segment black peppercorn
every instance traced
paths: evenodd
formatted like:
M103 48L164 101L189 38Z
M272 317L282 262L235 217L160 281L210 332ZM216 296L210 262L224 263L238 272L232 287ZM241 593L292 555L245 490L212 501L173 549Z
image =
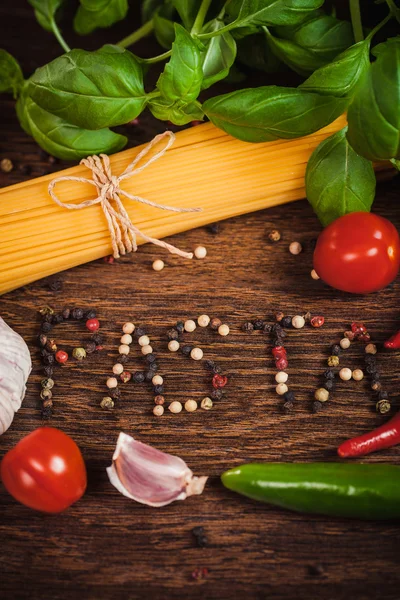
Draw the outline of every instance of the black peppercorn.
M94 341L90 341L85 344L85 349L88 354L95 352L96 348L96 344Z
M97 314L95 310L88 310L85 315L85 319L88 320L96 318Z
M56 292L61 291L63 287L63 283L61 279L53 279L49 281L48 286L51 291Z
M282 327L287 328L291 328L292 326L292 317L288 316L286 316L282 319L281 323Z
M71 314L71 310L68 308L64 308L62 312L63 319L67 320L69 319Z
M41 412L42 416L43 419L46 420L50 419L52 415L52 408L51 406L47 406L43 408Z
M129 356L127 355L119 355L118 361L122 364L126 364L128 362L129 358Z
M149 370L153 372L153 374L157 372L159 370L159 366L157 362L154 362L149 365Z
M155 385L153 389L156 396L157 395L163 395L164 391L164 386L162 385Z
M53 327L51 323L47 322L43 322L41 325L41 331L44 333L49 333L52 329Z
M366 367L366 371L369 375L373 375L375 379L376 378L375 375L377 371L377 369L376 364L368 364Z
M186 345L181 347L181 351L184 356L189 356L193 348L193 347L189 345Z
M155 372L151 369L145 373L145 381L147 382L151 382L155 374Z
M197 546L201 548L205 548L208 544L208 541L203 527L199 526L192 528L192 533L195 539Z
M182 334L184 331L184 323L182 321L178 321L176 324L175 328L179 334Z
M58 314L53 316L53 321L52 319L53 324L59 324L63 322L64 318L63 318L62 314Z
M46 322L51 323L53 322L53 313L47 312L42 315L42 323Z
M272 326L272 331L278 339L279 338L284 338L288 335L287 334L283 329L282 326L278 323L277 323Z
M137 372L133 373L132 380L136 383L143 383L145 379L145 377L144 373L140 371L135 371Z
M119 388L117 387L112 389L111 389L109 393L113 399L119 399L121 396L121 392Z
M254 326L251 322L247 322L242 325L242 330L245 332L252 332L254 330Z
M175 329L171 329L167 332L167 336L168 340L178 340L179 338L179 332Z
M220 389L214 389L211 393L211 398L214 400L219 400L221 399L223 395L223 391Z
M336 344L333 344L331 348L331 355L335 356L339 356L341 352L341 348L340 345Z
M84 311L80 308L74 308L71 313L72 318L75 320L82 320L84 316Z
M379 390L378 396L379 400L387 400L389 397L387 392L383 390L381 390L380 392Z
M22 175L30 175L32 170L31 166L26 164L24 164L19 166L19 170Z
M312 405L313 412L316 413L320 412L323 407L323 403L322 403L319 401L314 401Z
M134 336L137 338L142 337L140 336L146 335L146 332L144 328L139 326L139 327L136 328L134 332Z
M366 354L364 359L366 364L371 364L376 363L376 357L374 355L370 354Z
M215 362L212 360L206 359L208 360L205 360L204 364L207 369L212 371L215 365Z
M333 380L335 378L335 374L333 370L331 369L327 369L324 373L324 377L329 380Z
M269 333L272 331L272 325L267 323L268 324L264 324L263 331L263 332L268 334Z
M43 334L40 334L37 339L37 340L39 347L45 347L45 346L47 342L47 336Z
M290 391L289 391L285 393L284 396L285 401L292 402L295 400L295 396L294 392Z
M334 386L334 380L330 379L329 379L327 380L326 380L323 386L326 390L331 391L333 390Z
M49 354L43 357L43 363L47 365L53 365L55 361L55 358L53 354L49 353Z
M54 370L52 366L48 365L47 365L43 367L43 372L47 378L52 378L52 377Z
M209 230L211 234L215 235L219 233L220 227L220 223L216 222L218 223L212 223L208 225L208 230Z
M293 403L292 401L287 401L282 405L282 409L285 414L289 414L293 409L294 404Z
M150 365L156 361L156 355L152 353L150 353L145 356L145 361Z
M41 356L44 357L48 356L48 355L52 354L52 352L46 348L41 348L40 351Z
M221 373L222 370L220 366L216 364L215 363L212 369L212 371L214 374L218 374Z
M92 339L96 344L97 345L102 345L104 342L104 335L103 335L99 333L96 333L92 335Z
M253 321L253 324L254 330L262 330L264 326L264 321L260 319L256 319L258 320Z

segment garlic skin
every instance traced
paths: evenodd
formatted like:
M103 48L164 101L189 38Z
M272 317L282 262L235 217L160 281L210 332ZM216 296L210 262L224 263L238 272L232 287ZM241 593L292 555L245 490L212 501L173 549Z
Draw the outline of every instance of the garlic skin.
M19 410L26 391L26 383L32 368L31 358L29 350L25 342L21 336L8 326L4 320L0 316L0 436L9 428L13 420L15 412Z
M118 439L112 465L106 469L111 483L117 490L125 496L138 502L153 507L160 507L165 506L176 500L183 500L189 496L201 494L207 481L208 477L195 477L184 461L178 457L160 451L150 446L137 441L132 437L121 432Z

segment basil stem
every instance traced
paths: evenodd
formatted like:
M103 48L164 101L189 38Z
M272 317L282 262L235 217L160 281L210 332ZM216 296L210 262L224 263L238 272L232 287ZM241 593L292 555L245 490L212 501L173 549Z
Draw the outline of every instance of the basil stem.
M116 45L120 47L125 48L135 43L144 37L151 33L154 27L153 19L151 19L129 35L116 44Z
M364 38L363 30L362 26L361 15L359 0L350 0L349 4L351 19L354 35L355 41L356 43L363 40Z
M205 19L212 0L202 0L202 2L191 31L191 34L197 34L202 28Z
M153 64L164 60L170 57L172 53L172 50L169 50L164 53L151 58L139 58L140 62L147 64Z

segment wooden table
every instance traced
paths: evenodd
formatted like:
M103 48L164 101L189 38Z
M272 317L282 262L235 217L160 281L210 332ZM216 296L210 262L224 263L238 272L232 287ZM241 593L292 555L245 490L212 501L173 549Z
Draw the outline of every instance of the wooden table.
M7 599L97 600L190 598L302 599L399 599L399 525L304 516L259 504L227 492L218 479L224 469L249 461L334 461L339 442L385 421L376 412L368 382L340 382L332 399L317 416L311 410L313 391L318 386L329 349L353 320L363 320L379 343L398 325L399 282L368 298L340 294L311 279L312 243L321 228L306 201L223 222L217 235L206 228L173 237L172 242L189 249L202 242L209 250L206 260L189 262L161 253L152 246L141 247L138 253L109 265L100 260L58 275L61 291L52 291L46 279L1 297L0 314L28 341L34 365L23 406L9 431L0 440L0 456L41 423L39 407L40 363L34 340L38 327L38 308L48 304L58 310L68 305L97 309L106 338L104 351L79 364L72 360L56 377L54 417L50 423L71 435L81 447L88 468L89 482L86 496L64 514L44 517L16 503L2 488L0 492L0 597ZM146 326L159 356L160 370L166 378L166 399L200 399L210 393L210 377L202 365L166 350L166 331L178 320L203 314L219 317L232 328L226 339L207 329L186 336L203 347L206 357L217 359L230 377L225 396L211 411L152 417L152 391L144 385L127 385L113 412L103 412L98 406L106 391L104 383L115 359L121 324L128 319ZM105 469L110 463L119 431L130 433L138 439L184 458L195 473L211 476L203 495L154 510L124 498L109 484ZM291 315L309 312L325 315L326 324L320 331L309 328L288 334L290 387L297 394L294 413L281 414L282 400L274 392L274 369L266 336L258 332L247 334L240 330L244 321L255 318L272 319L276 309ZM21 0L0 7L0 21L4 27L3 46L20 58L27 73L58 52L56 44L34 24L29 6ZM19 128L11 100L1 98L0 158L11 157L16 170L0 177L1 186L65 166L51 163ZM376 210L400 226L397 181L380 185ZM386 353L378 360L396 411L399 355ZM55 338L68 350L86 338L83 326L73 325L56 329ZM139 127L130 131L131 144L149 140L160 125L145 115ZM341 364L363 367L362 349L354 343ZM368 461L399 463L400 447L368 457ZM203 525L209 542L206 548L197 547L191 530ZM305 245L302 255L290 256L287 245L295 239ZM273 246L266 236L273 227L282 231L282 240ZM156 274L150 264L161 255L168 266ZM126 24L111 30L115 40L128 33ZM142 365L136 348L129 366L134 370ZM17 29L30 44L31 53L19 41ZM206 577L194 578L195 570L208 569ZM27 164L33 168L27 176L18 169ZM93 48L104 33L84 45Z

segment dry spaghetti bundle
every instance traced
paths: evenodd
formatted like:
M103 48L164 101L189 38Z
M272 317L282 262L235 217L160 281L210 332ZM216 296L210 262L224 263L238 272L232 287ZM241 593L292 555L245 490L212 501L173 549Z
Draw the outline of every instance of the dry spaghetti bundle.
M174 144L156 161L157 148L145 148L148 164L146 169L137 168L133 174L118 178L143 148L131 149L111 156L106 167L109 177L104 184L82 181L94 177L84 164L60 172L62 179L53 190L57 197L58 203L49 195L49 185L54 178L54 174L4 188L0 192L0 294L54 273L105 256L118 249L118 236L129 238L133 251L139 243L157 240L170 235L230 217L299 199L305 196L304 178L306 165L311 154L321 141L344 126L346 121L344 116L318 132L303 138L255 144L246 143L233 138L210 124L204 124L178 133ZM106 195L110 209L109 213L92 201L99 195L99 189ZM112 237L113 214L117 209L120 228ZM112 200L119 185L121 206L116 208ZM66 209L65 205L83 205L80 210ZM191 212L196 207L201 207L201 212ZM146 203L134 199L147 199ZM171 212L177 206L179 212ZM168 210L159 210L159 205Z

